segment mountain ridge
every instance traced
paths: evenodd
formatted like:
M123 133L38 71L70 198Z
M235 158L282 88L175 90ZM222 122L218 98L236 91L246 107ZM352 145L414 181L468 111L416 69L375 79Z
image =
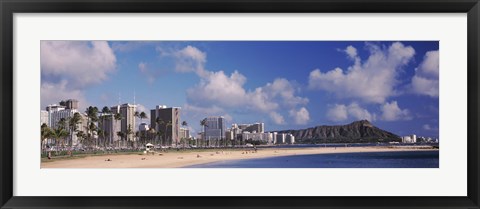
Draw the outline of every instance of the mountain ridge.
M326 142L331 143L361 143L384 142L400 142L401 138L397 135L379 128L375 126L367 120L361 120L359 121L355 121L351 123L343 125L322 125L304 129L294 130L286 130L276 131L279 133L290 133L295 137L295 141L299 143L322 143Z

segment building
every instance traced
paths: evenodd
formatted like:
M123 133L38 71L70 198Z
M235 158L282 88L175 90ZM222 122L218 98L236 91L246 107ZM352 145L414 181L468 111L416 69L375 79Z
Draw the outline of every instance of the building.
M149 126L145 123L141 123L138 128L139 131L148 131L149 130Z
M180 129L181 125L180 118L180 107L168 107L168 108L164 105L157 105L156 108L151 110L151 116L150 114L151 122L150 127L155 127L154 130L163 132L162 136L156 136L162 142L162 146L177 146L179 143L181 138L180 135Z
M284 144L286 141L286 134L284 133L277 133L276 136L276 141L273 143L278 144Z
M43 125L41 124L46 124L48 127L49 123L49 112L45 110L41 110L40 115L40 119L41 123L39 124Z
M128 141L135 141L135 139L134 134L128 134L129 130L133 133L135 132L135 117L136 105L126 103L124 104L111 107L111 111L113 115L113 116L118 113L121 115L120 126L120 131L128 135L126 135L127 142Z
M227 140L234 140L236 135L235 135L233 130L231 129L227 129L225 133L225 136Z
M253 124L232 124L232 129L236 130L237 133L247 132L254 133L264 133L265 128L264 127L264 123L255 123Z
M206 122L206 124L204 128L205 130L205 139L208 140L219 140L224 139L226 138L225 134L226 130L225 118L221 116L220 117L214 116L210 117L208 117L204 119Z
M247 124L247 126L242 130L247 131L251 133L264 133L264 123L255 123L253 124Z
M272 132L272 143L275 144L277 140L277 134L279 133L275 132Z
M181 127L180 130L180 139L189 139L190 137L190 133L188 128L185 128Z
M249 140L258 141L269 144L273 142L273 134L271 133L251 133L246 131L242 133L242 138L244 141Z
M100 119L98 123L98 127L102 130L103 130L105 135L105 139L108 145L115 146L119 146L120 138L117 133L121 131L121 121L119 120L115 120L115 114L113 113L99 113Z
M41 120L45 120L47 118L47 125L52 128L58 128L58 123L63 117L66 121L69 118L73 117L73 115L79 110L75 109L68 109L67 110L65 106L54 104L50 105L49 104L46 108L46 113L41 111L41 114L46 115L41 117Z
M72 99L68 99L70 100L65 101L66 107L66 109L78 109L78 100Z
M86 132L87 117L85 114L78 111L78 100L72 100L62 101L60 102L65 105L69 104L68 109L67 106L55 104L48 105L45 110L41 110L40 115L41 113L41 123L47 124L51 129L59 128L59 123L61 119L66 120L64 128L71 132L66 143L76 147L79 143L78 138L76 134L80 131ZM81 119L75 128L76 131L74 132L71 131L71 127L68 126L69 122L68 120L73 117L75 113L80 113Z
M295 142L295 137L291 134L287 134L286 136L285 143L292 144L296 143Z
M417 138L415 134L407 136L403 136L402 139L402 143L415 143L417 142Z

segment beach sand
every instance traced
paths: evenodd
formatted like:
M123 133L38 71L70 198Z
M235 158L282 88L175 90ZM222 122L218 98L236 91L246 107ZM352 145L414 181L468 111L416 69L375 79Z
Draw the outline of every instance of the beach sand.
M370 152L412 151L413 150L432 150L430 149L420 149L412 147L326 147L317 147L315 148L269 148L263 149L259 148L256 153L252 148L244 149L229 149L223 150L219 149L202 151L189 150L184 152L170 151L166 153L156 153L155 155L135 154L119 154L111 155L89 156L81 158L63 159L41 162L41 168L173 168L229 160L237 160L269 157L295 155L301 155L329 153L347 153Z

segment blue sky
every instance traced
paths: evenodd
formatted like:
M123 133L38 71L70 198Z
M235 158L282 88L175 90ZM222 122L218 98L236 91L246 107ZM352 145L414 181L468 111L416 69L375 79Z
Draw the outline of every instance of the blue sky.
M193 132L200 130L199 120L207 116L225 116L229 123L243 123L264 122L267 130L299 129L322 125L349 123L356 120L367 119L377 126L400 135L413 134L438 137L438 106L439 46L437 41L396 41L392 42L336 41L192 41L147 42L87 41L41 41L42 84L41 89L42 109L48 104L57 103L62 99L75 98L79 100L82 110L90 105L101 107L115 105L119 103L134 103L134 96L139 110L147 113L157 105L182 107L182 120L187 121Z

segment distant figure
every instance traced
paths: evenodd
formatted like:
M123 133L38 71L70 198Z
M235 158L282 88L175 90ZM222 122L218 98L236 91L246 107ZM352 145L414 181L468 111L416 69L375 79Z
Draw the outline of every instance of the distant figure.
M48 152L48 155L47 157L50 161L51 157L51 152Z

